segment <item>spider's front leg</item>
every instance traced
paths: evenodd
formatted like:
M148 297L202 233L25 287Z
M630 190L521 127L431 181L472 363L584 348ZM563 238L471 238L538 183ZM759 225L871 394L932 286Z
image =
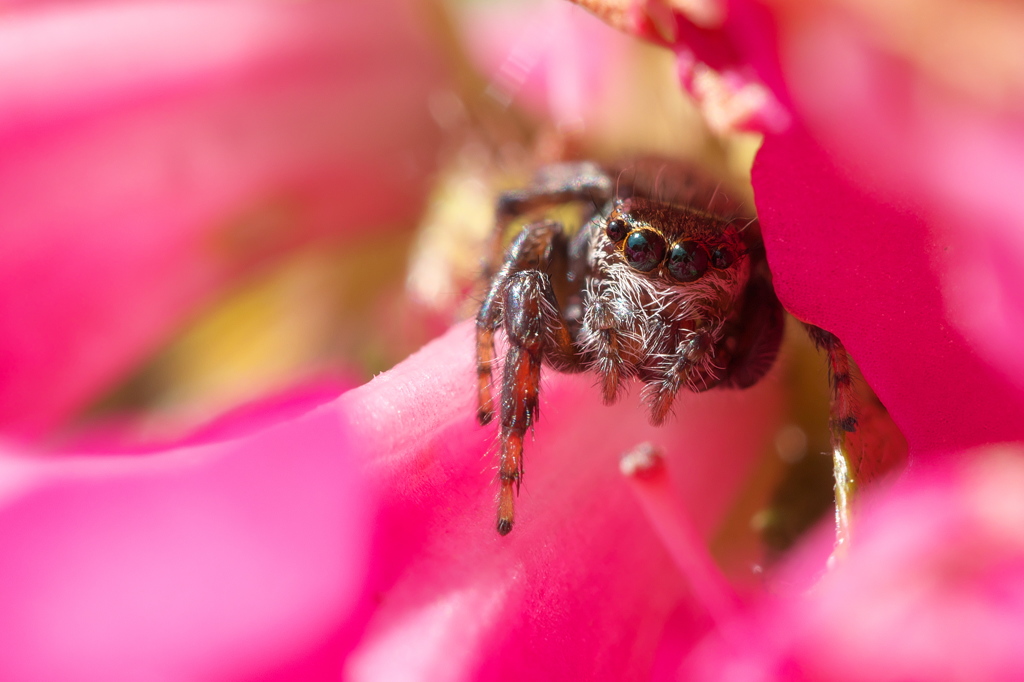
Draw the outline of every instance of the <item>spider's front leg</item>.
M514 492L518 492L523 470L522 461L523 435L536 422L541 364L546 359L558 369L571 371L579 368L579 359L547 273L542 270L549 266L555 249L564 255L567 244L561 226L550 220L528 225L510 248L505 264L494 280L478 316L477 325L478 372L480 393L479 420L485 424L493 417L493 401L490 388L491 369L494 355L493 334L500 327L504 328L509 345L503 368L500 410L500 487L497 530L504 536L511 531L514 520Z
M545 220L529 224L520 232L509 248L501 268L492 280L476 319L476 336L478 391L478 421L482 424L488 424L494 416L494 405L491 387L494 362L494 333L501 327L506 294L512 278L516 273L533 270L548 270L555 250L564 256L566 249L566 240L562 226L555 221ZM557 345L572 348L566 331L564 342L560 339ZM556 353L556 363L563 354ZM573 364L570 357L568 365Z
M514 272L505 291L503 323L509 345L504 364L501 395L499 491L497 531L504 536L511 531L514 520L513 486L518 494L523 472L522 455L524 433L536 422L538 414L538 400L541 365L546 355L572 355L572 346L567 329L558 311L549 276L537 270Z

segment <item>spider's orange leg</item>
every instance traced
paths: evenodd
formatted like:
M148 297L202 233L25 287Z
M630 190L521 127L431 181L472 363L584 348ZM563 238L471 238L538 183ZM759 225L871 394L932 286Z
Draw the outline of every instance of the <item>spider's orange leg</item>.
M522 453L524 433L535 423L539 413L538 397L542 362L546 357L562 370L578 368L578 359L567 328L560 314L548 275L538 270L524 270L509 275L503 302L503 322L509 345L504 364L500 411L500 448L498 516L497 529L504 536L511 531L514 521L514 493L518 493L523 473Z

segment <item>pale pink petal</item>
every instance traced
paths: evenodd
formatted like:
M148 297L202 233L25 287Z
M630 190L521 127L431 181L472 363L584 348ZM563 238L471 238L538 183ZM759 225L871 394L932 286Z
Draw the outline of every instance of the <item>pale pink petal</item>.
M663 446L675 477L671 486L704 539L718 525L774 425L776 382L770 380L747 392L718 391L681 397L671 426L651 428L634 392L615 407L603 407L592 377L545 372L536 438L527 442L524 484L518 502L516 527L507 538L495 532L495 429L476 427L472 327L463 323L390 372L342 397L341 408L355 435L368 445L367 476L383 498L370 588L379 604L347 668L351 680L409 679L454 680L487 679L644 679L649 673L666 620L681 607L689 614L681 628L690 639L709 625L694 597L619 472L618 457L644 440Z
M0 678L14 680L188 680L333 679L350 640L343 625L362 595L370 515L365 491L353 474L350 440L331 410L322 410L238 440L135 457L29 458L7 449L0 457L0 599Z
M62 4L19 7L0 16L0 197L0 401L0 426L8 432L29 437L48 430L140 360L195 308L239 273L302 243L410 219L424 193L437 138L425 101L440 79L437 61L406 4L398 0L380 3L168 2Z
M739 0L734 2L715 2L707 4L720 6L721 21L708 26L701 25L682 12L674 11L667 21L671 29L659 37L652 33L653 25L640 33L656 40L666 38L677 54L681 84L696 100L711 129L723 134L738 130L752 130L774 133L785 131L792 121L788 99L779 70L774 31L774 19L766 8L755 2ZM662 3L655 0L648 5L656 8Z
M629 47L629 39L610 31L596 18L562 0L543 0L533 2L481 5L462 14L463 34L473 62L489 77L488 94L499 102L506 105L512 102L564 129L571 129L600 120L604 113L597 105L601 96L606 97L607 75L617 70Z

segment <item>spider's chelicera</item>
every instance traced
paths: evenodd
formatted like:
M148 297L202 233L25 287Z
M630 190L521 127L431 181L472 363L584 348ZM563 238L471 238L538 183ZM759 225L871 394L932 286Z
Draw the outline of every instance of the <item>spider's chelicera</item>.
M477 318L479 421L489 423L495 410L491 387L495 332L502 329L509 340L501 377L498 533L509 534L514 522L513 501L522 477L523 436L537 418L540 370L543 363L562 371L597 373L605 402L614 403L625 381L634 377L644 384L643 395L653 424L663 423L679 390L703 391L716 387L747 388L756 382L771 368L781 342L785 315L773 289L758 223L714 184L681 164L651 159L637 161L620 169L588 162L560 164L543 169L529 188L504 194L498 204L496 234L502 236L513 219L527 217L526 224L507 250L499 269L492 276ZM812 338L829 353L833 390L833 432L855 429L845 352L832 335L813 327ZM538 216L554 206L577 201L588 206L581 229L571 236L559 222Z

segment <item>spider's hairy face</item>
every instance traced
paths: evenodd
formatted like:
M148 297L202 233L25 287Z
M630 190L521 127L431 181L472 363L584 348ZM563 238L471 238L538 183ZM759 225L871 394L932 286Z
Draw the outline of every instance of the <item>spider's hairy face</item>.
M743 224L691 207L683 207L639 197L616 201L601 230L595 230L594 252L608 284L628 301L635 314L642 311L661 316L666 314L675 320L719 318L727 315L749 278L749 264L742 232ZM658 347L650 337L643 339L643 345L649 348Z

